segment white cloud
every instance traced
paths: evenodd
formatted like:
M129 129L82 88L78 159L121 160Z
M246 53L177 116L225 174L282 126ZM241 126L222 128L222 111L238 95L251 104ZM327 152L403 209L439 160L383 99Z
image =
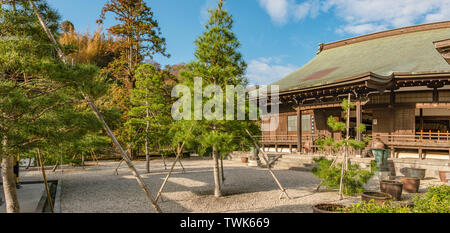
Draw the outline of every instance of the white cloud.
M302 2L304 3L297 4L295 0L258 0L261 7L264 8L271 18L273 22L279 25L285 25L292 17L296 21L305 18L309 16L315 18L319 14L320 10L320 1L314 0L310 0Z
M288 0L258 0L260 4L267 12L273 21L278 24L285 24L288 20L288 10L289 4Z
M284 24L290 20L297 21L308 17L313 18L322 13L332 12L345 23L335 30L340 33L360 34L364 34L377 31L417 24L448 20L450 19L450 1L446 0L349 0L308 0L304 1L294 0L257 0L266 8L273 21ZM275 12L270 6L275 5L278 7ZM274 17L282 18L284 20L278 20ZM276 14L276 12L283 12L283 14ZM270 2L272 4L262 4ZM284 9L279 8L284 7Z
M247 68L247 73L246 75L250 84L253 85L266 85L276 81L284 77L298 69L299 67L291 64L283 65L282 62L284 56L280 56L278 57L259 58L250 61Z
M346 25L336 29L336 32L340 34L348 33L353 34L359 34L357 35L366 34L371 32L382 31L387 30L386 26L382 25L370 24L358 24L354 25Z

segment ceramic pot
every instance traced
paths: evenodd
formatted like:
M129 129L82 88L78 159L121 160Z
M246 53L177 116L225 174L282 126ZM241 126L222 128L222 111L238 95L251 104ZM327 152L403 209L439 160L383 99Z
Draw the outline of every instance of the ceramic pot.
M362 193L361 198L362 201L369 202L370 200L374 200L377 203L381 205L386 202L393 199L391 195L387 193L370 191L367 191Z
M403 184L403 190L409 193L417 193L419 189L420 185L420 180L419 178L405 177L401 179L401 180Z
M402 192L403 188L403 183L398 181L388 180L382 180L380 183L380 188L381 192L390 194L392 196L393 200L397 201L401 199Z
M311 208L313 209L313 213L340 213L336 211L338 209L346 207L344 205L336 204L324 203L319 204L315 205Z
M439 175L441 182L446 183L449 181L448 177L450 177L450 171L439 171Z
M408 171L407 173L408 177L413 178L417 178L422 180L426 177L425 176L426 169L410 168L408 168L407 171Z

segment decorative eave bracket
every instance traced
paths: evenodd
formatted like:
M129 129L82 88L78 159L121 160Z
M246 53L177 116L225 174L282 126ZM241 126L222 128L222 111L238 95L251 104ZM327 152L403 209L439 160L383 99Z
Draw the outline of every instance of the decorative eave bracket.
M433 42L437 51L440 53L447 62L448 63L450 64L450 39L445 39L447 40L444 40Z

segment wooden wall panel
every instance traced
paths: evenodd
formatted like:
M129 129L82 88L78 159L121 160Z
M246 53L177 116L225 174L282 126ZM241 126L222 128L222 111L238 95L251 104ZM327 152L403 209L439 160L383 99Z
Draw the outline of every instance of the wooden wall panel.
M395 134L400 135L408 135L415 134L415 108L396 108L395 111L394 130Z
M374 122L372 126L372 132L373 138L379 137L378 136L378 134L388 134L393 132L394 118L394 114L393 110L388 108L383 108L385 109L374 109L373 112L373 118ZM388 138L386 137L381 137L380 139L385 142L387 142Z
M316 132L314 132L320 136L329 137L331 137L333 133L327 123L329 116L334 116L338 117L342 114L340 109L319 109L314 111L315 120L316 128Z

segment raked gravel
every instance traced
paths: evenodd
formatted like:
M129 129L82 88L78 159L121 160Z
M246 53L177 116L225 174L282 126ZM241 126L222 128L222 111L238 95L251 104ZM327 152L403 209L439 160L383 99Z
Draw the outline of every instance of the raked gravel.
M334 191L328 191L314 192L320 181L309 172L288 170L275 170L276 175L292 199L279 199L280 191L267 169L249 167L237 161L224 161L226 182L223 188L224 197L216 198L212 195L214 186L212 168L212 160L196 159L183 159L182 161L187 173L183 173L179 164L169 181L163 194L164 202L159 202L160 207L164 213L181 213L185 212L204 213L274 212L291 213L312 213L312 205L323 202L348 204L358 201L360 197L345 197L343 201L338 201L338 193ZM83 168L65 167L62 173L60 169L54 173L47 170L48 179L57 179L62 180L61 208L63 213L153 213L154 211L127 166L123 163L118 176L113 173L119 162L100 162L99 166L87 166ZM155 197L168 171L160 160L152 160L151 165L151 174L144 174L146 162L133 162ZM35 170L21 172L21 179L25 181L41 179L41 173ZM427 186L439 183L438 179L422 180L421 192L425 192ZM373 179L368 185L369 190L379 190L377 179ZM410 199L412 195L406 193L405 198ZM172 161L168 161L169 168Z

